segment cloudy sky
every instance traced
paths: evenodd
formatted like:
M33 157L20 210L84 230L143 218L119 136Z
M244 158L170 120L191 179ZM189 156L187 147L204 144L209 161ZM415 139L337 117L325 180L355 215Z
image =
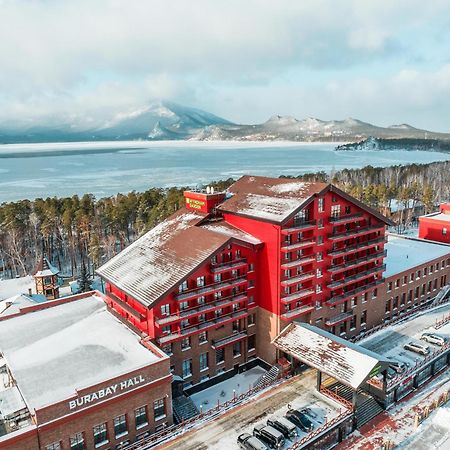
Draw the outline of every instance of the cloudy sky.
M444 0L155 0L41 0L0 0L0 125L69 122L83 126L100 124L119 114L142 108L153 99L161 98L204 109L236 122L253 123L264 121L274 114L293 115L299 118L310 116L326 119L353 117L382 125L406 122L419 127L450 132L450 0Z

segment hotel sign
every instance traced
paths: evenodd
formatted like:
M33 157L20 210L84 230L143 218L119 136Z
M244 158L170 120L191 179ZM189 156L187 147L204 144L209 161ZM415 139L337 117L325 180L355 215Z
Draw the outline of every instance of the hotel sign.
M118 383L116 383L89 394L84 395L73 400L69 401L69 409L72 410L76 408L89 405L89 404L106 398L116 394L120 393L138 385L146 381L142 375L138 375Z
M204 201L188 198L186 198L186 202L189 207L195 209L201 209L205 206L205 202Z

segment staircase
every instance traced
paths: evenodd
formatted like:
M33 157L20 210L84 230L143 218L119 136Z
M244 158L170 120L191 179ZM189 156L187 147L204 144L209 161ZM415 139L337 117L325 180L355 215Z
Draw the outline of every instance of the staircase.
M356 427L359 428L367 423L379 414L384 411L377 401L370 395L362 390L358 388L356 399L356 412L355 410ZM353 394L353 390L347 386L339 382L335 381L325 386L330 390L346 400L352 403Z
M279 377L281 369L278 365L275 365L270 368L270 370L262 374L254 384L253 387L257 389L257 388L261 388L265 385L274 381Z
M200 414L196 406L190 398L183 395L172 399L174 421L177 423L179 423L196 416Z

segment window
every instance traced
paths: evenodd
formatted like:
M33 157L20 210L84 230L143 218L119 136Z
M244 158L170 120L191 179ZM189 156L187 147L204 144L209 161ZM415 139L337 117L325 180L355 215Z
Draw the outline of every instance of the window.
M254 287L254 280L248 280L248 288L250 288Z
M255 303L254 296L252 295L253 296L248 296L248 303L249 305Z
M317 223L318 223L318 228L323 228L324 226L324 224L323 219L319 219Z
M185 319L183 320L182 320L180 324L182 330L183 329L184 329L188 327L189 325L189 319Z
M389 282L388 285L387 292L393 291L392 290L392 282Z
M249 272L253 272L254 270L254 265L252 262L250 265L249 263L248 270Z
M351 206L345 206L345 214L347 215L351 213Z
M216 263L217 265L217 255L213 255L215 256L211 257L211 264L215 265Z
M255 325L255 314L249 314L247 321L248 319L248 326L252 326Z
M350 330L354 330L356 327L356 317L357 316L353 315L350 321Z
M184 360L182 364L182 377L185 378L190 377L192 374L192 359L186 359L188 360Z
M291 252L287 252L285 255L285 260L287 261L291 261L292 257L292 256Z
M372 299L376 298L378 294L378 290L376 287L372 293Z
M224 349L222 348L216 350L216 364L219 364L224 362Z
M445 226L442 230L442 235L447 235L447 229Z
M222 309L220 308L221 309L217 309L215 312L215 317L217 318L221 316L222 314Z
M239 249L238 248L235 252L235 256L238 260L240 258L241 254L241 250Z
M161 315L165 316L169 316L170 314L170 304L166 304L161 306Z
M93 428L94 442L95 446L97 447L108 442L107 435L107 429L106 422L102 424L98 425Z
M233 344L233 356L236 357L240 356L241 354L241 342L237 342Z
M181 340L181 349L184 350L185 350L191 347L190 337L186 337Z
M323 273L322 275L322 269L318 268L316 270L316 277L318 278L322 277Z
M256 335L252 335L248 336L248 351L254 350L256 347Z
M206 314L202 313L204 314L200 314L197 319L199 323L205 322L206 318Z
M236 303L232 305L232 311L235 312L239 310L240 308L240 304L238 303Z
M336 218L338 218L340 215L340 205L332 205L331 210L331 217Z
M197 304L200 305L206 304L205 303L205 296L201 296L197 298Z
M203 331L198 334L198 340L200 344L207 342L207 331Z
M324 212L324 198L319 198L318 201L318 211L320 212Z
M200 371L207 370L208 368L208 354L207 352L205 353L200 354L199 359Z
M162 329L163 334L170 334L171 330L171 326L169 325L165 325L167 326L163 326Z
M183 281L179 286L179 292L183 292L187 290L188 288L188 284L187 280Z
M163 352L170 356L173 352L172 348L172 344L167 344L162 347Z
M154 415L154 419L155 421L163 418L166 416L165 409L165 403L164 399L159 399L153 402Z
M318 261L322 261L323 259L323 254L322 252L318 252L316 255L316 260Z
M232 328L233 332L235 332L239 331L239 320L237 320L232 322Z
M222 296L222 292L220 291L216 292L214 294L214 299L216 300L221 298Z
M357 297L353 297L351 300L351 307L353 308L357 306Z
M60 450L62 449L60 440L59 442L57 442L50 444L45 447L46 450Z
M219 272L219 274L215 274L214 277L214 282L216 282L216 283L221 281L222 280L222 276Z
M319 245L323 244L323 236L321 235L320 234L317 238L317 245Z
M317 284L319 285L316 285L316 294L320 293L322 292L322 288L321 285Z
M147 408L146 406L142 406L142 407L136 409L135 412L135 423L136 429L142 428L143 427L148 424L147 412Z
M239 275L239 270L237 269L233 269L231 272L231 277L233 278L237 278Z
M291 273L290 270L285 270L284 274L286 278L290 278Z
M126 416L127 415L121 415L115 418L114 419L114 431L115 437L116 439L121 437L128 433L127 427Z
M361 318L361 325L366 324L367 318L367 310L363 310L365 311L362 311Z
M201 287L205 285L205 276L199 276L201 277L197 277L196 281L197 287Z
M84 440L84 436L82 432L78 433L77 433L69 438L70 445L70 449L73 450L86 450L86 448Z
M186 310L189 306L189 303L187 301L183 301L179 303L179 307L181 311L182 311Z

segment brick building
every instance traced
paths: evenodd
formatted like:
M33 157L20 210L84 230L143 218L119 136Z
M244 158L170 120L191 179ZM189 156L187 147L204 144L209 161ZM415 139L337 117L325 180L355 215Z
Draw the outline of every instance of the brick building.
M170 356L173 373L183 378L186 387L237 367L257 356L273 364L278 356L270 341L292 320L306 321L340 335L349 337L377 323L372 313L373 298L384 312L384 300L379 297L383 279L386 240L385 229L390 222L382 215L331 185L270 178L245 176L231 186L226 193L196 192L186 191L186 206L146 234L98 270L105 283L108 304L128 321L145 333Z
M170 359L150 342L139 335L108 310L103 298L97 293L88 293L23 308L17 313L0 319L0 348L1 352L0 385L0 449L38 450L85 449L110 449L172 424Z

